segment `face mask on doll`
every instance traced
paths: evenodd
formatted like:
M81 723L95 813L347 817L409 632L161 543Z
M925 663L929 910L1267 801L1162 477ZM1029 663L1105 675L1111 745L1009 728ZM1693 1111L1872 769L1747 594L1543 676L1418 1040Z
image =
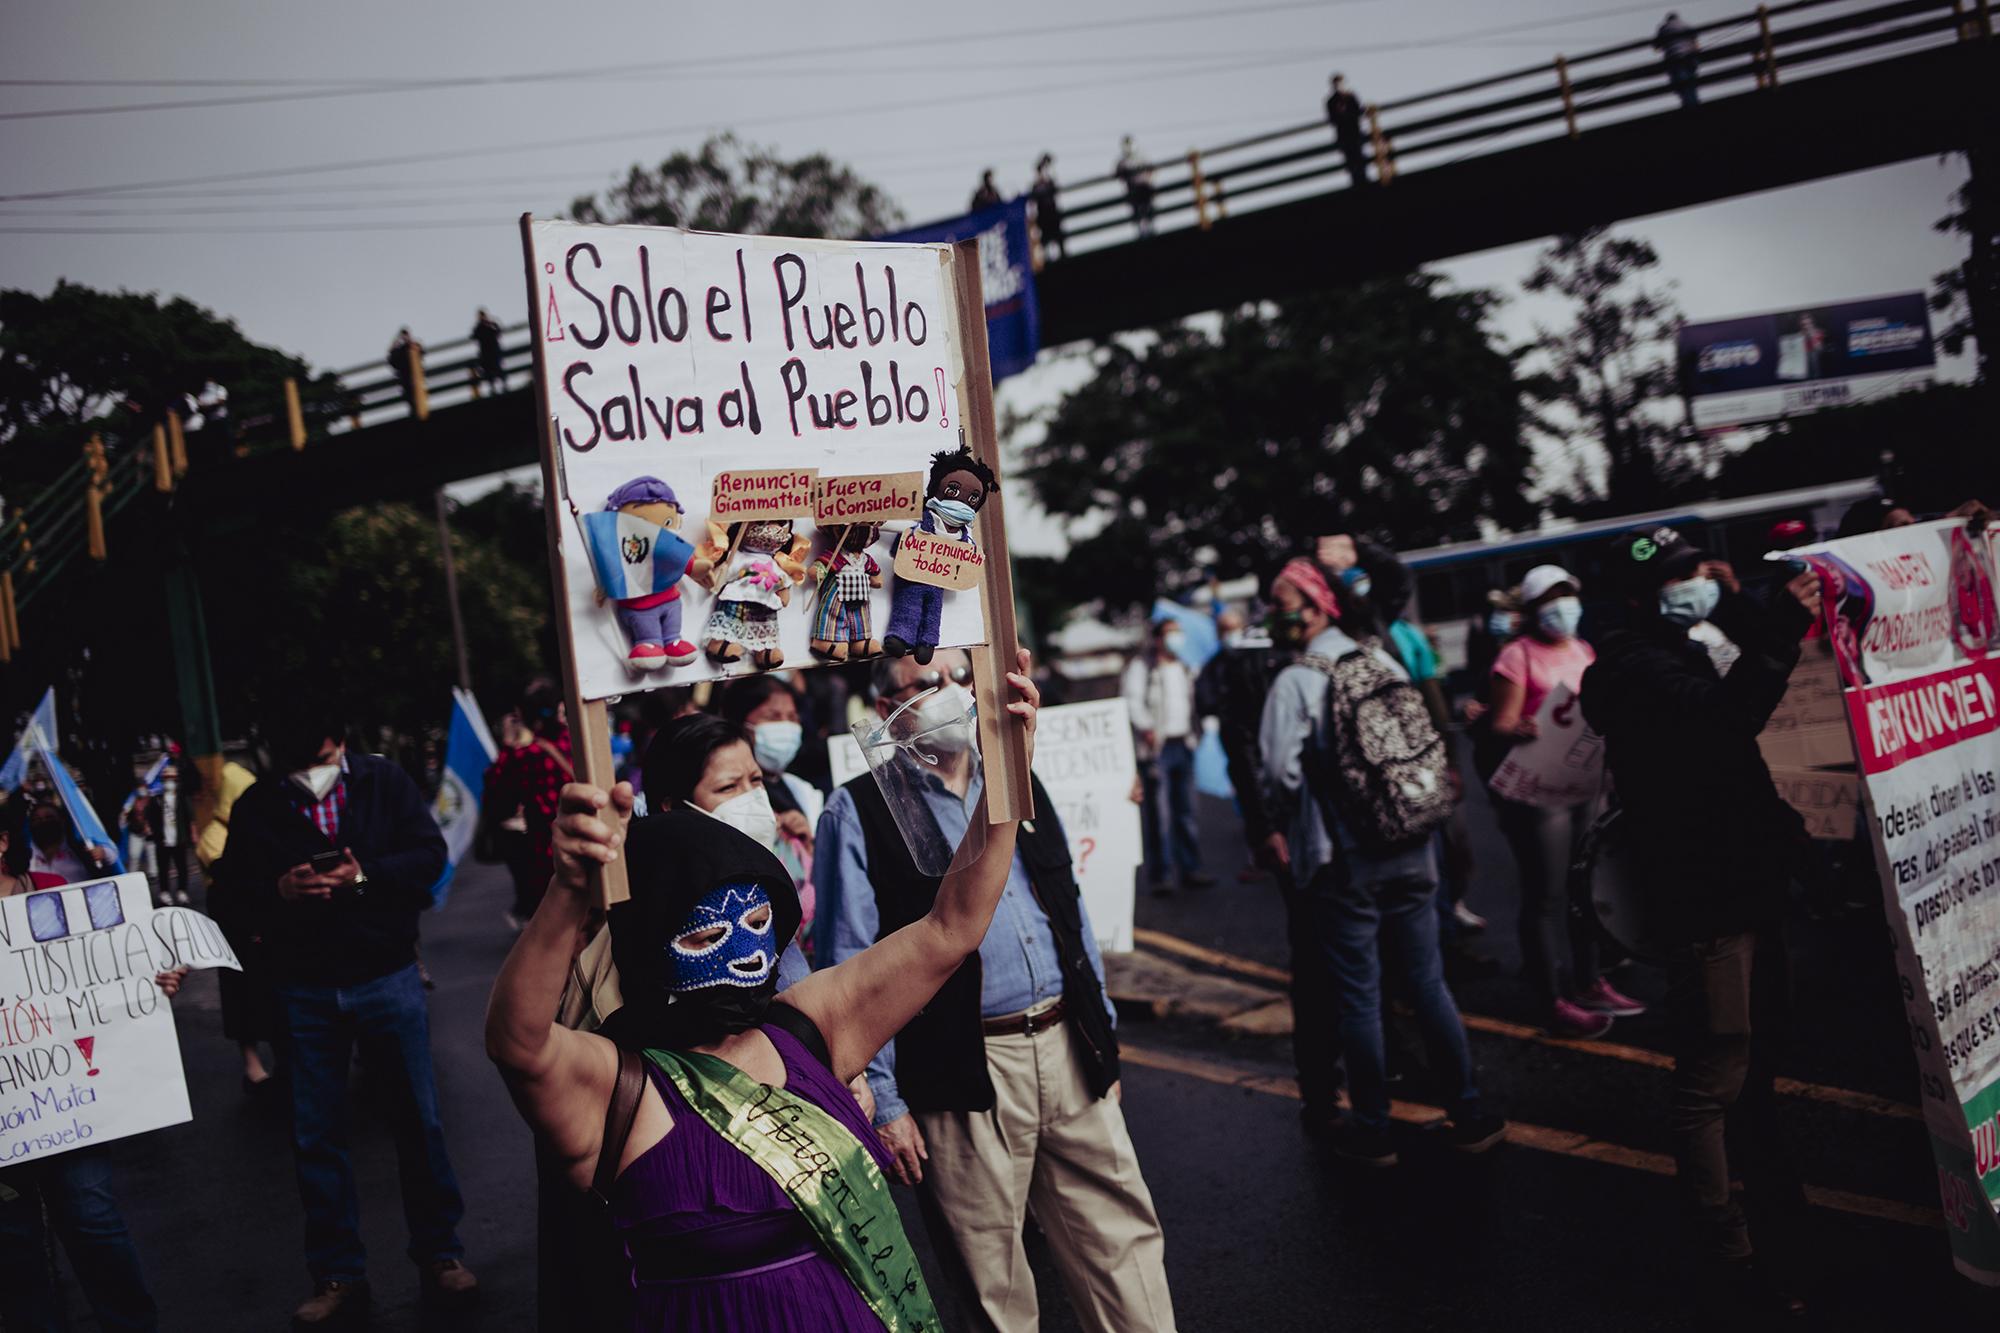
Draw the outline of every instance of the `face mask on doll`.
M766 789L759 786L719 804L705 814L736 829L761 846L772 847L778 842L778 823Z
M976 517L976 510L960 501L932 498L927 501L927 508L953 526L962 528L970 526Z
M1658 604L1661 617L1674 625L1690 627L1708 619L1719 602L1720 586L1713 578L1699 577L1665 586L1660 590Z
M1574 636L1582 618L1582 607L1579 598L1565 596L1555 599L1538 609L1536 622L1545 635L1555 639L1566 639Z

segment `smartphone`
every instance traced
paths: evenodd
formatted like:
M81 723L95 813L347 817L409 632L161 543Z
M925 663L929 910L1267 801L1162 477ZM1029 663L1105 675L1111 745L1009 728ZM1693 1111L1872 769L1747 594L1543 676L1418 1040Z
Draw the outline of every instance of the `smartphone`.
M345 853L338 850L330 850L314 853L309 860L310 867L315 874L329 874L344 864L346 859Z

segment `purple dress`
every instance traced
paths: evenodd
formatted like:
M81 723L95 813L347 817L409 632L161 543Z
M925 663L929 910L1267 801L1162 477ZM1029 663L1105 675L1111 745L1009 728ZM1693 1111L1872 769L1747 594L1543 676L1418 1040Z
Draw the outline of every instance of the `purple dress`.
M758 1330L762 1333L882 1332L881 1321L834 1260L815 1243L791 1200L766 1172L689 1107L667 1076L648 1060L646 1071L673 1119L672 1131L628 1166L611 1189L612 1220L634 1263L634 1333ZM847 1088L792 1035L773 1026L763 1026L786 1067L786 1088L828 1112L860 1140L885 1172L891 1160ZM722 1276L684 1276L689 1269Z

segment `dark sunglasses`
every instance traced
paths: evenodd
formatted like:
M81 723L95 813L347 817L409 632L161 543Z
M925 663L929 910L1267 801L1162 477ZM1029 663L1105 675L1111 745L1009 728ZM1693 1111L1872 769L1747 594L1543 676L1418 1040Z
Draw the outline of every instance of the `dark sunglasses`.
M915 679L891 693L888 697L895 698L915 692L940 688L948 681L962 686L970 684L973 674L969 664L955 666L948 672L933 670L920 673Z

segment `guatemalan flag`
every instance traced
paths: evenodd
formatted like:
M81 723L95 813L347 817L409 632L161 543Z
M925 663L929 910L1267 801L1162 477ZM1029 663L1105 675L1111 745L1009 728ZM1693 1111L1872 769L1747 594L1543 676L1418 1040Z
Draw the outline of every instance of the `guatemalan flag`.
M476 832L485 770L493 762L497 750L473 694L455 687L452 721L447 742L443 779L433 804L433 814L447 845L448 859L444 873L430 891L435 907L444 905L457 865L469 851Z
M674 531L637 514L603 511L581 515L581 522L597 587L609 598L619 602L673 589L684 575L694 552L693 546Z
M87 847L101 846L111 849L116 873L123 874L126 870L125 861L95 810L85 798L67 769L50 749L38 747L38 752L56 790L59 801L67 812L77 839Z
M36 749L44 749L53 754L58 746L54 696L52 687L47 690L31 716L28 725L18 740L15 749L0 768L0 790L11 791L19 788L25 782L28 756Z

